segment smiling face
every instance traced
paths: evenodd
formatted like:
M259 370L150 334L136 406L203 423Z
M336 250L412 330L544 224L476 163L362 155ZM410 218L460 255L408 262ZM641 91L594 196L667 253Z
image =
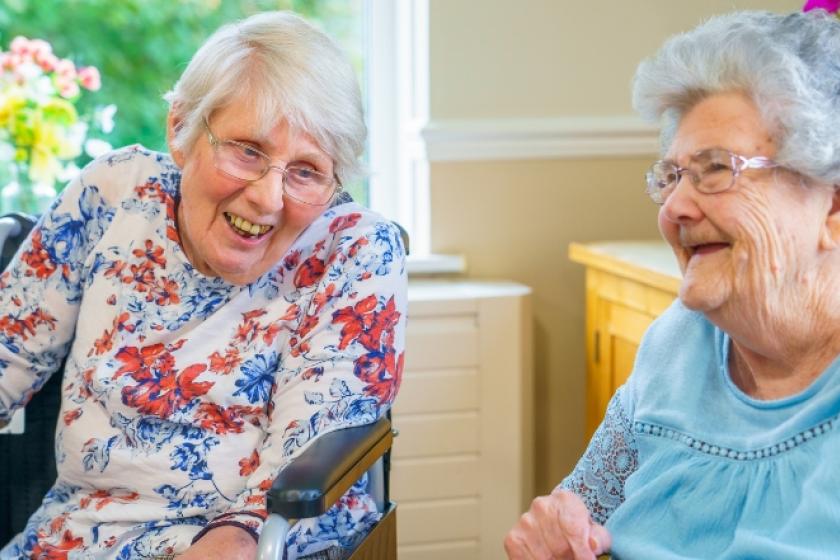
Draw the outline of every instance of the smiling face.
M193 266L205 275L218 276L233 284L246 284L254 281L274 266L283 256L300 233L328 207L307 205L283 196L283 174L274 169L258 180L251 182L240 181L222 173L214 164L214 152L206 134L202 134L188 153L174 149L170 141L170 148L173 158L182 171L181 194L177 218L182 247ZM333 161L308 134L292 131L283 119L263 137L256 133L261 128L245 104L235 104L214 112L208 122L214 134L220 140L233 140L253 146L270 157L273 165L283 167L293 163L307 165L329 176L333 174ZM169 139L178 123L177 116L170 112Z
M771 320L798 308L801 313L804 298L811 296L827 214L831 210L833 189L828 185L804 184L803 178L789 169L745 169L730 190L716 194L703 194L697 191L687 177L682 179L660 209L659 218L660 231L673 249L683 274L679 297L688 308L702 311L713 320L717 316L732 317L744 312L766 314ZM773 158L778 150L773 134L764 123L757 108L749 98L737 92L710 96L696 105L683 117L666 158L687 167L691 156L701 150L719 147L747 157L758 156Z

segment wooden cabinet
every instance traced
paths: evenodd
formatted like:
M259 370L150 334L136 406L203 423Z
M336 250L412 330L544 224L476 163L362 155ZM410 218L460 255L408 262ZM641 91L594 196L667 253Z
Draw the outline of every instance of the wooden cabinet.
M628 242L572 243L569 248L569 258L586 266L585 288L586 314L585 320L587 371L586 436L588 440L601 422L609 400L615 391L631 373L637 348L645 331L652 321L672 303L679 291L680 273L671 249L662 241L626 241Z

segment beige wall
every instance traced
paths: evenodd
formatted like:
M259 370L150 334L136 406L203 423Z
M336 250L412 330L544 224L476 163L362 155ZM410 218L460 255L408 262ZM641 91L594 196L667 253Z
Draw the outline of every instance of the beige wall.
M583 270L566 259L568 242L626 238L652 238L658 235L655 224L656 209L643 195L642 176L652 157L636 157L503 161L431 162L432 250L465 255L470 277L512 279L534 287L536 404L537 490L544 494L569 471L584 448ZM430 0L430 96L431 120L630 115L630 81L638 60L652 53L667 35L690 28L711 14L737 9L797 10L802 2L790 0L663 0L582 2L565 0Z

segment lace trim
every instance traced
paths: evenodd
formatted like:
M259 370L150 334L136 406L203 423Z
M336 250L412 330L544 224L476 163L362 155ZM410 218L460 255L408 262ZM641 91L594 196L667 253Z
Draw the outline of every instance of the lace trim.
M626 480L638 467L638 453L631 423L620 402L622 389L619 389L609 403L604 420L593 436L586 451L571 474L561 482L560 487L575 493L584 501L594 521L604 524L613 512L625 499L624 488Z
M667 438L673 440L702 453L738 461L747 461L772 457L786 452L795 448L832 430L839 417L835 417L803 431L774 445L752 450L741 450L718 446L696 438L682 432L654 424L639 421L635 422L633 427L636 434Z

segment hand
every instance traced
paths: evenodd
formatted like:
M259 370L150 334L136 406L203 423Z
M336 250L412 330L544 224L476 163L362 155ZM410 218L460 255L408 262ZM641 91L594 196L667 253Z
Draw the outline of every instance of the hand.
M183 553L177 556L175 560L255 560L257 551L257 544L251 535L245 530L235 526L227 525L210 530Z
M611 538L607 530L602 526L593 522L585 505L577 495L565 490L555 490L551 495L538 497L532 503L530 510L522 515L519 521L507 535L504 542L506 552L510 560L554 560L558 559L581 560L595 560L596 556L608 551L611 545Z

